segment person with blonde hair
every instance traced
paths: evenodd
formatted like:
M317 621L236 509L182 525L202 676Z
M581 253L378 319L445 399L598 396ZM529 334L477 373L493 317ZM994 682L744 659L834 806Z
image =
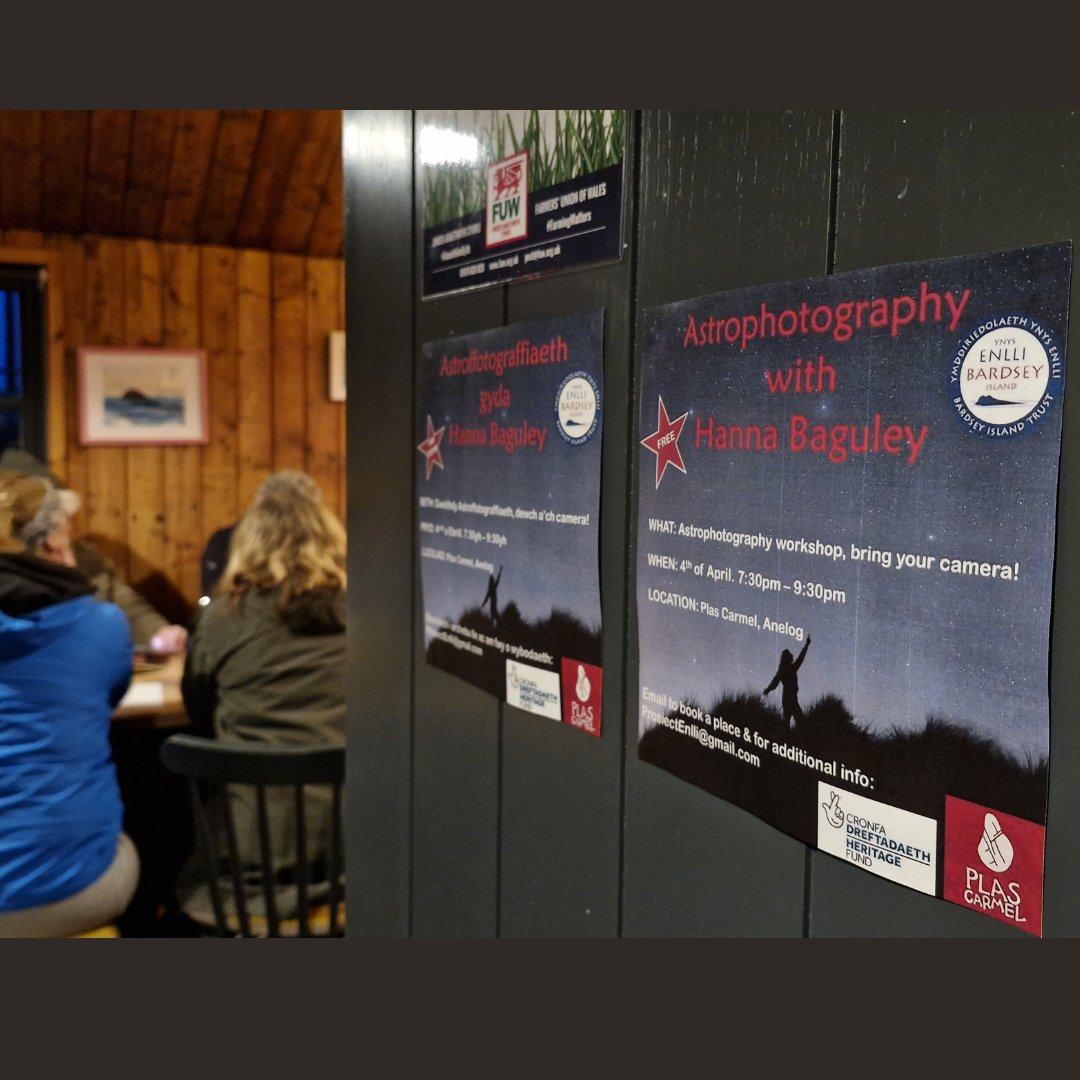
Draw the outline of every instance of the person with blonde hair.
M262 485L232 534L225 569L209 603L201 609L190 634L181 686L186 708L197 732L233 742L252 741L282 745L344 742L345 702L344 675L345 653L346 535L341 522L323 502L319 489L307 475L288 470L271 475ZM254 864L258 855L256 809L233 793L241 854ZM310 809L308 851L328 851L331 819L329 798ZM267 793L274 829L287 829L285 811L292 793L270 789ZM295 860L295 839L287 838L279 857L283 868ZM285 801L274 804L275 793Z
M93 586L76 567L70 533L70 517L78 506L77 496L54 485L48 478L7 470L0 471L0 807L0 937L57 937L82 932L116 919L127 908L138 884L140 864L135 846L123 830L123 805L109 741L111 714L128 687L132 675L133 647L126 617L117 605L95 599Z

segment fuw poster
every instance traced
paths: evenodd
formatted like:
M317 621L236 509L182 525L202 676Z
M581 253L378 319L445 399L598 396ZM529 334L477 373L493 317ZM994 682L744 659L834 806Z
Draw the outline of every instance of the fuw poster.
M430 110L418 112L417 123L423 206L423 298L427 298L619 260L623 254L622 201L627 112L620 110L532 110Z
M645 313L642 351L637 579L640 758L743 808L809 845L877 875L1041 936L1049 743L1048 650L1072 246L1065 242L1013 251L890 266L735 291L652 308Z
M598 556L602 414L603 311L524 323L423 345L415 464L427 662L473 684L516 707L599 737L602 719L601 622Z

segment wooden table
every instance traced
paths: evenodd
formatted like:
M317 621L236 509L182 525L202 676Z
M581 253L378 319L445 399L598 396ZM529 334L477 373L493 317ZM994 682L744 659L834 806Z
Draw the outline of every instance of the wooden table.
M113 724L160 730L181 729L190 726L190 721L185 711L180 688L180 684L184 663L184 654L178 654L167 658L162 666L147 670L137 671L132 680L132 685L124 699L113 713Z

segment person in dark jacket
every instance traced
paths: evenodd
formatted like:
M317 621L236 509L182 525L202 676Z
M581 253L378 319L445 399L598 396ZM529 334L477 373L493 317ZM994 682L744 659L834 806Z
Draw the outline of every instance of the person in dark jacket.
M117 567L91 542L84 538L75 538L71 544L77 567L92 584L97 598L117 604L128 619L131 636L136 646L158 655L170 655L184 651L188 628L170 622L133 588L124 581ZM9 446L0 453L0 470L13 470L47 479L57 489L65 493L68 516L73 518L82 501L76 493L65 490L63 484L44 463L27 451Z
M344 527L323 501L318 489L307 475L289 470L269 476L234 530L224 573L210 602L198 614L189 639L181 688L187 711L197 731L231 742L253 741L287 746L344 742L344 712L346 545ZM315 861L329 851L331 818L330 792L318 789L309 801L307 849ZM276 855L279 868L287 868L296 861L296 838L288 834L291 791L267 789L272 831L284 839ZM258 853L255 806L234 790L233 803L242 858L254 864Z
M130 683L133 657L132 642L124 614L116 605L95 599L93 585L76 569L69 528L70 500L46 478L0 470L0 808L0 937L56 937L81 932L113 920L125 910L139 881L139 859L132 841L122 830L123 807L109 741L111 715Z

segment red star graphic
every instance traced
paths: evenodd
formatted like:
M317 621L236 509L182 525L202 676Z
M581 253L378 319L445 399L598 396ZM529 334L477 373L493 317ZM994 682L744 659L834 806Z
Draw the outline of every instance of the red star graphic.
M427 418L427 436L416 448L425 456L425 480L430 479L433 467L444 468L440 448L440 444L445 430L445 426L435 429L430 414Z
M678 445L678 440L687 417L688 413L684 413L673 421L669 420L662 398L658 398L658 412L657 431L641 440L642 444L656 454L656 471L655 484L657 489L665 471L669 464L685 474L686 470Z

